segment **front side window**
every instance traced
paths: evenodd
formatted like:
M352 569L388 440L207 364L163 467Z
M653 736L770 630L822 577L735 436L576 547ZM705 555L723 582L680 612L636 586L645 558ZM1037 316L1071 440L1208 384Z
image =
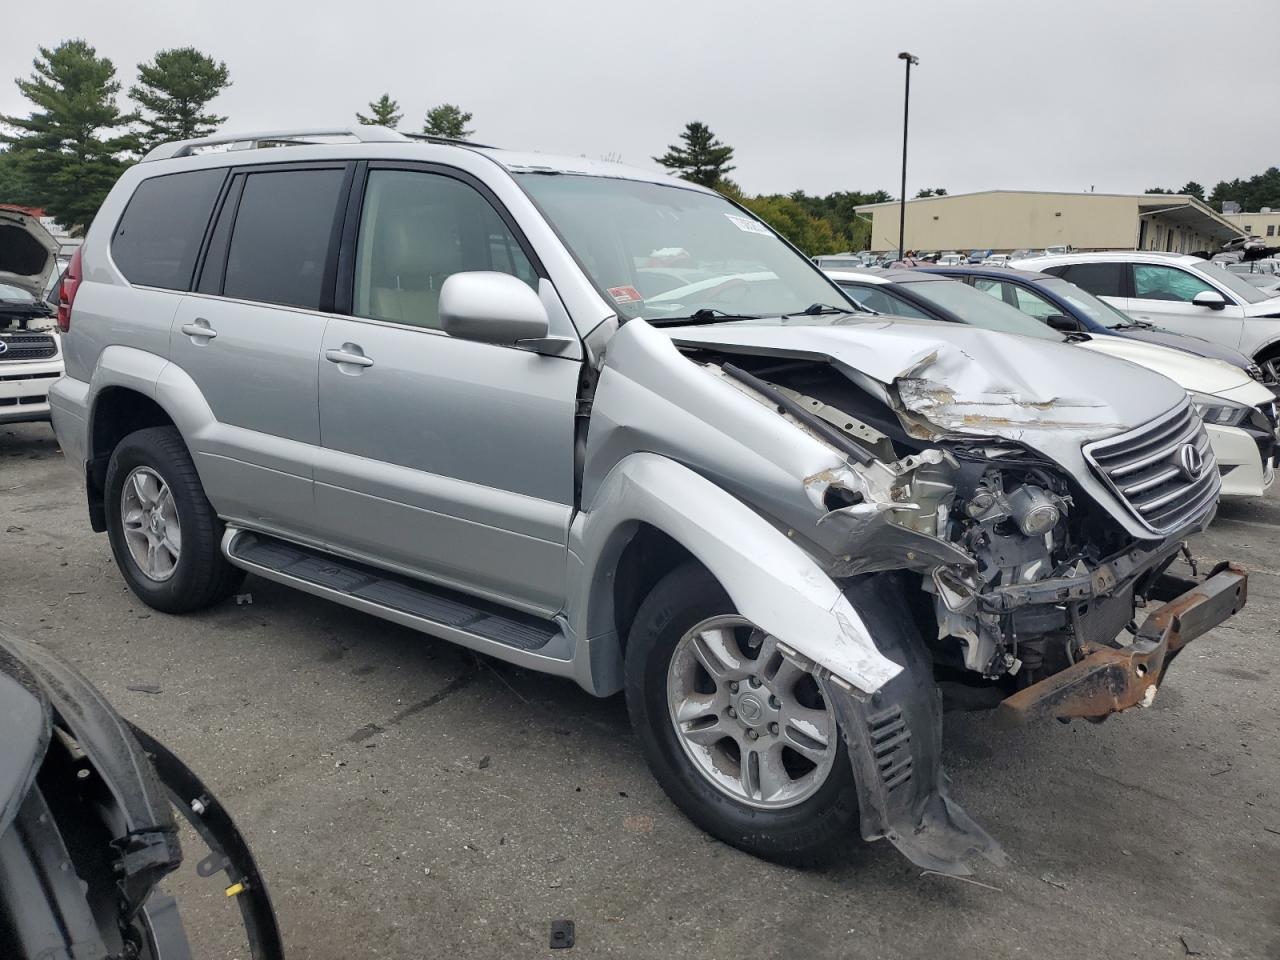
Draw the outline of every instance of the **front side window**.
M1181 269L1162 265L1150 264L1132 264L1134 298L1189 303L1200 293L1215 290L1210 284Z
M325 273L344 175L342 168L256 172L246 176L228 248L223 294L228 297L315 309L321 308Z
M397 170L373 170L368 177L357 243L353 312L358 316L436 329L440 327L438 303L443 282L453 273L471 271L496 271L512 275L537 289L537 274L517 240L492 205L476 189L456 178L439 174Z
M1057 275L1096 296L1124 297L1124 278L1125 264L1117 262L1097 262L1095 263L1075 263L1052 271Z
M516 179L556 229L601 294L622 316L677 322L701 311L735 317L771 317L800 312L816 304L840 305L840 294L810 261L783 241L763 222L719 196L680 185L576 174L531 172L516 174Z
M217 196L225 177L223 168L154 177L141 182L132 196L111 240L111 255L117 267L130 283L181 291L189 289L200 246Z

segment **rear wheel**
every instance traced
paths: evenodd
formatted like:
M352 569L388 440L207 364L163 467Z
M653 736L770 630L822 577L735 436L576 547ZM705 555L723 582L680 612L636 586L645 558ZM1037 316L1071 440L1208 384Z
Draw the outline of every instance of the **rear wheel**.
M753 854L787 863L808 864L833 858L859 838L856 790L849 759L831 709L812 675L783 657L774 638L737 613L725 591L703 567L690 562L663 578L641 605L630 634L627 651L627 700L632 722L653 773L669 796L695 823L718 838Z
M153 427L126 436L113 451L106 472L105 497L108 533L116 563L133 592L149 606L167 613L182 613L201 609L227 598L241 582L245 573L227 562L219 549L223 526L205 495L193 463L177 429L173 427Z

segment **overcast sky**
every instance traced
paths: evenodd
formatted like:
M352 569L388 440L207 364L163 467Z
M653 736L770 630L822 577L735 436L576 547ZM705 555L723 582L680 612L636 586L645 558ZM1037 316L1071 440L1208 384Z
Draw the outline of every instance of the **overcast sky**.
M904 49L922 58L912 73L911 151L907 191L935 185L955 192L993 188L1129 191L1253 175L1280 160L1272 42L1251 39L1274 31L1275 0L1239 0L1220 6L1199 0L1034 0L1019 2L773 2L529 0L387 0L283 2L276 0L67 0L56 5L7 3L0 63L0 114L29 111L9 78L28 75L37 47L79 35L113 60L126 91L139 63L164 48L191 44L227 63L234 85L213 104L233 131L345 123L385 90L402 103L405 129L418 130L427 107L446 100L473 112L477 141L554 153L620 156L625 163L648 166L689 120L702 120L737 151L734 178L749 192L899 189Z

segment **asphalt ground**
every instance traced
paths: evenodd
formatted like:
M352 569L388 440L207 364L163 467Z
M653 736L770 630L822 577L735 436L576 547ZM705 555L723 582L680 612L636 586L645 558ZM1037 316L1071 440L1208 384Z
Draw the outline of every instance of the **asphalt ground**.
M630 733L622 699L597 700L571 684L504 665L374 618L250 577L243 588L253 600L178 619L148 610L129 593L113 564L106 538L89 529L80 481L66 465L47 425L0 426L0 621L71 659L126 716L163 740L205 779L244 829L269 884L290 958L505 958L525 956L730 958L815 957L1184 957L1280 958L1280 499L1224 504L1215 525L1192 545L1198 557L1235 559L1251 569L1249 605L1241 615L1189 646L1173 667L1152 707L1106 721L998 730L986 714L948 715L944 747L954 795L1003 844L1013 861L1006 869L982 866L970 882L921 873L884 841L864 846L838 868L806 872L767 864L710 839L682 817L651 779ZM174 883L202 957L247 957L219 883L196 878L192 854ZM572 951L549 954L550 921L573 919L578 941Z

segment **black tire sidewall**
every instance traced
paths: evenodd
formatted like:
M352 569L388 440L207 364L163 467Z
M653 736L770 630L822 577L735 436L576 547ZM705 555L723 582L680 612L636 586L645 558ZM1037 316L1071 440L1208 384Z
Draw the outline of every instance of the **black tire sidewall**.
M127 436L117 445L110 458L104 484L105 509L108 535L117 566L132 591L148 605L163 612L182 613L208 605L220 591L214 581L226 562L220 551L222 526L200 486L193 464L177 430L168 426L141 430ZM182 546L174 574L166 580L158 582L148 577L138 568L124 539L121 517L121 495L125 481L136 467L147 467L160 476L168 487L174 502L182 537Z
M737 612L721 585L699 564L686 564L660 581L638 610L626 649L626 698L631 721L653 773L672 800L696 824L720 840L765 858L795 865L810 865L828 862L860 839L856 785L842 738L838 741L835 765L819 791L798 805L780 810L756 809L727 796L709 783L684 752L668 713L667 678L670 659L680 639L692 626L708 618Z

